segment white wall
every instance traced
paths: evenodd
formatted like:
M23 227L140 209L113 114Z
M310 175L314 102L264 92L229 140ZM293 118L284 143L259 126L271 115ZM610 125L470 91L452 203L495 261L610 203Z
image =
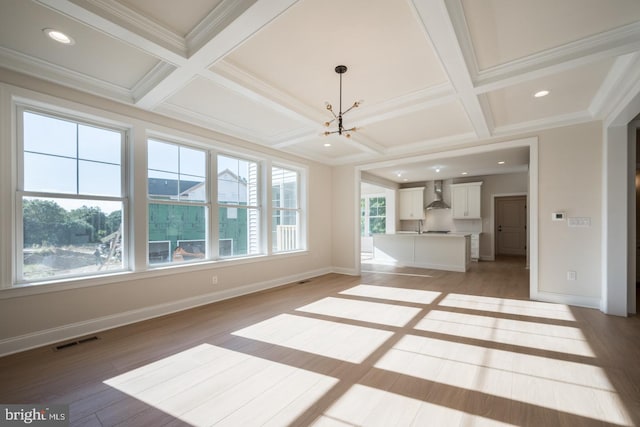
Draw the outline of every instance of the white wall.
M125 117L138 125L162 125L170 134L174 130L182 135L190 134L200 139L246 149L305 165L308 169L308 251L294 255L286 254L248 261L215 262L132 273L122 278L104 279L89 282L92 286L80 287L72 280L25 290L11 289L0 290L0 354L57 341L173 311L326 273L332 271L332 235L332 171L330 167L221 135L205 129L31 78L0 69L0 93L3 105L0 109L0 122L6 126L11 124L6 106L7 94L15 86L37 91L36 95L56 100L75 109ZM10 286L10 279L5 268L11 243L11 233L7 231L7 218L11 217L12 194L9 190L11 162L9 147L11 143L10 133L6 128L0 133L2 182L0 196L4 230L0 235L0 254L3 258L2 287ZM212 287L211 278L214 274L218 276L218 285ZM133 144L145 143L138 133ZM135 229L133 235L144 238L144 234ZM14 90L30 93L19 88Z

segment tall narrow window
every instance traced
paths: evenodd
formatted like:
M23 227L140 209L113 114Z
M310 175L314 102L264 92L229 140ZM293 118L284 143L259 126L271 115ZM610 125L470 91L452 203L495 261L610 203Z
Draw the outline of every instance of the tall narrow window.
M218 154L217 164L218 168L218 180L219 240L219 257L233 257L260 254L260 220L259 197L259 170L258 163L251 161Z
M124 269L123 220L124 199L122 191L123 176L122 157L125 131L117 130L24 109L20 113L22 152L21 170L17 203L20 207L22 256L18 266L18 281L26 282L72 276L92 275Z
M361 198L361 236L369 236L375 234L384 234L386 231L386 198L383 196L369 196Z
M148 214L148 262L153 264L202 260L206 258L207 244L208 201L206 184L207 180L206 153L205 151L171 143L154 140L148 140L148 195L149 199Z
M272 167L272 248L273 252L280 252L291 251L300 249L300 233L299 176L298 172L280 167Z

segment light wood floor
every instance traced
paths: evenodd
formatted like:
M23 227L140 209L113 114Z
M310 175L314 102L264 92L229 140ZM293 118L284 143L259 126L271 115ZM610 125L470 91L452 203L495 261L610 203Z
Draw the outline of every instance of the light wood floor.
M38 349L0 359L0 403L70 403L71 426L100 426L222 425L433 426L520 425L541 426L640 425L640 319L609 317L595 310L528 301L528 272L520 258L477 263L466 273L366 265L361 278L330 274L310 281L214 304L97 334L100 339L62 350Z

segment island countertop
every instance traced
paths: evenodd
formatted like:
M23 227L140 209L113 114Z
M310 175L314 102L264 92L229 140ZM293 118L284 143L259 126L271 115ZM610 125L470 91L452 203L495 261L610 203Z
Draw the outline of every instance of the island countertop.
M389 234L386 236L402 236L425 237L463 237L470 236L473 234L469 232L460 232L438 233L427 233L429 232L420 233L413 231L401 231L394 234ZM385 236L385 234L380 234L381 237Z
M373 235L374 251L374 258L384 262L390 262L397 265L436 269L463 272L468 270L470 262L470 245L471 233L460 232L440 233L399 232L394 234L377 234Z

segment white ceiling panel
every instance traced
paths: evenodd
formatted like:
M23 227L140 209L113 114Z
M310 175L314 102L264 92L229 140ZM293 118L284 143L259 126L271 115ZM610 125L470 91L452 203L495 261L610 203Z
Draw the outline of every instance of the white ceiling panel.
M521 58L629 24L640 21L640 2L636 0L520 0L462 0L465 15L480 70Z
M314 138L291 145L287 147L287 151L318 161L336 161L344 157L359 155L363 153L362 147L352 140L343 137L335 136L323 137L318 138ZM331 147L326 147L325 144L331 144Z
M31 1L17 0L2 0L0 19L0 43L2 47L77 73L128 89L132 88L160 61L156 58L78 22ZM50 28L65 32L75 40L75 44L68 46L54 42L43 33L43 28Z
M346 65L349 69L343 76L343 103L345 107L360 99L369 104L375 104L448 81L441 65L421 26L416 20L410 3L403 1L373 0L351 0L347 2L340 0L301 0L229 55L227 61L277 89L297 98L308 106L323 110L325 100L338 107L339 101L339 76L334 70L336 65Z
M408 114L364 126L362 133L366 135L371 139L386 147L398 147L403 145L466 134L472 131L472 127L464 109L460 103L456 101L421 110Z
M613 61L608 59L584 67L525 82L488 93L487 95L496 127L521 123L579 113L586 113L594 96L599 89L611 67ZM536 98L532 95L541 90L549 90L550 94L541 98Z
M199 77L194 79L186 86L168 99L167 103L192 113L194 117L200 119L208 117L219 126L226 127L229 132L235 129L241 134L258 136L262 135L265 139L259 142L268 143L270 139L278 138L280 134L299 130L304 127L299 121L274 111L269 108L238 93L216 84L204 78Z

